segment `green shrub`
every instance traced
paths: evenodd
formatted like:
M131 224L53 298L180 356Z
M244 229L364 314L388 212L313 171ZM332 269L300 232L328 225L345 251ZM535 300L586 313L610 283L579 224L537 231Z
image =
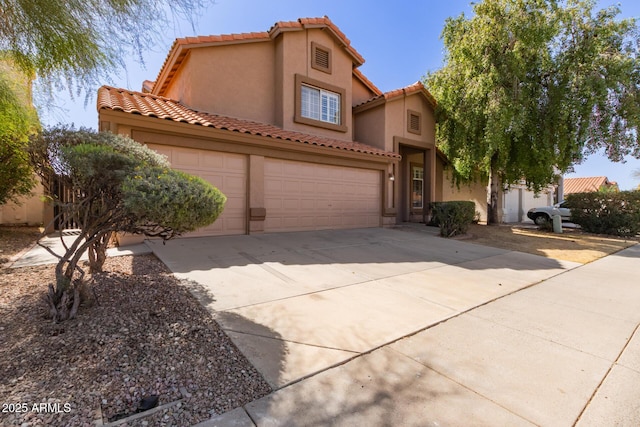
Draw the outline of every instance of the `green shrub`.
M475 203L470 201L450 201L446 202L434 202L430 203L430 208L432 215L431 224L439 226L441 236L446 237L452 237L456 235L466 233L469 226L474 220L476 214L475 207Z
M135 175L127 178L122 185L123 201L124 210L134 217L136 226L143 229L150 224L159 224L177 234L188 232L207 225L213 223L222 212L226 201L225 195L202 178L167 168L152 167L139 170Z
M610 193L597 192L591 193L577 193L568 195L567 200L571 207L571 215L572 221L581 226L584 231L592 233L613 235L627 237L632 237L640 233L640 191L622 191L624 192Z
M191 231L214 222L223 210L226 198L219 190L203 179L172 169L165 157L127 137L104 132L99 133L85 129L77 131L66 126L46 130L30 140L29 156L58 212L55 220L73 223L80 231L75 240L67 246L56 267L56 287L51 286L47 299L51 314L56 322L74 317L81 297L79 287L85 272L79 264L81 256L88 251L90 273L100 272L105 261L108 244L113 232L126 232L170 239L184 232ZM62 184L71 197L61 199L54 191L54 184ZM70 303L76 308L70 310Z

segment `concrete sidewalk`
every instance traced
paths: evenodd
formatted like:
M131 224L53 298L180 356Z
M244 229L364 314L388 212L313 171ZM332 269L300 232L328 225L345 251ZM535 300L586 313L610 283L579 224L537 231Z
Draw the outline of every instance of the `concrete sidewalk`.
M16 268L47 264L54 264L58 262L58 258L50 253L47 249L36 243L32 248L25 253L10 266ZM63 243L59 235L51 235L43 237L39 242L61 257L65 251L64 244L70 246L77 237L78 233L71 231L65 231L62 237ZM150 248L144 243L121 247L116 247L107 249L107 256L138 255L152 252ZM85 252L80 260L87 260L89 255Z
M640 320L640 244L613 255L551 277L539 283L457 315L393 343L362 353L345 363L284 387L259 400L201 424L205 426L258 426L295 425L372 426L515 425L601 426L605 425L640 426L640 337L637 331ZM504 277L504 283L511 282L512 277Z

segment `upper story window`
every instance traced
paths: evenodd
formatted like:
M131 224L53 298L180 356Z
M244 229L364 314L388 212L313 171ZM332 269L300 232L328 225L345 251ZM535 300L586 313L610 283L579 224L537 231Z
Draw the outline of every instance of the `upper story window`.
M346 90L342 88L299 74L295 74L295 109L294 122L311 126L324 128L345 133L348 131L345 105L346 101Z
M340 125L340 107L341 103L340 94L302 84L301 89L301 115L302 117L338 125Z

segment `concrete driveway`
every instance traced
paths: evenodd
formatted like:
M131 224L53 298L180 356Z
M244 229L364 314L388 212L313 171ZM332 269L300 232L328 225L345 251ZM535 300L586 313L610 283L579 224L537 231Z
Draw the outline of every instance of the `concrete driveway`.
M180 278L190 280L191 289L210 310L234 342L274 388L280 388L426 328L486 302L556 275L579 264L439 238L436 229L423 226L395 229L367 229L271 234L243 236L181 239L164 244L156 241L148 242L157 256Z
M192 291L211 311L236 344L275 389L270 395L200 424L204 426L333 426L556 425L565 426L640 425L640 275L640 244L583 266L578 264L439 238L435 229L419 226L394 229L368 229L190 239L148 243L177 276L189 280Z

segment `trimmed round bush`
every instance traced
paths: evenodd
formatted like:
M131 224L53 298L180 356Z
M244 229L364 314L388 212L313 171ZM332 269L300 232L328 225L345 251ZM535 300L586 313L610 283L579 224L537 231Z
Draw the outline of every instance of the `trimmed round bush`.
M446 237L452 237L456 235L466 233L470 224L474 221L475 213L475 203L471 201L448 201L446 202L434 202L430 203L430 207L432 214L432 224L439 226L441 236Z

